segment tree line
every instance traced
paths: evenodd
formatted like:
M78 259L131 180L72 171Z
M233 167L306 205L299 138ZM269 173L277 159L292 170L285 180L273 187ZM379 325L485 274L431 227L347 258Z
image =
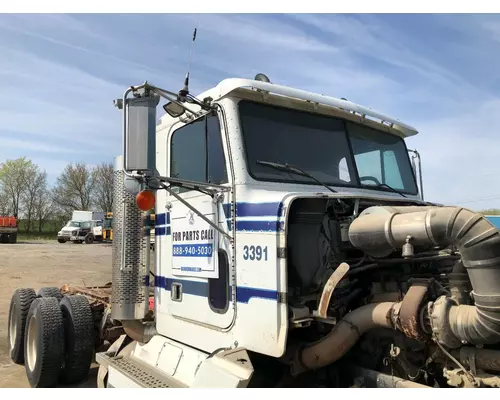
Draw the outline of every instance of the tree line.
M96 165L91 165L79 162L67 164L52 186L48 183L46 171L26 157L0 162L0 216L15 215L21 220L25 232L43 232L46 225L51 224L49 231L58 230L64 223L70 219L73 210L112 211L113 197L113 165L110 161ZM500 215L500 209L479 210L480 213L488 215Z
M49 222L53 223L52 230L57 230L70 218L73 210L112 211L113 193L113 164L105 162L98 165L91 165L79 162L67 164L58 177L53 185L49 184L46 171L26 157L0 162L0 216L13 215L22 220L25 232L42 232Z

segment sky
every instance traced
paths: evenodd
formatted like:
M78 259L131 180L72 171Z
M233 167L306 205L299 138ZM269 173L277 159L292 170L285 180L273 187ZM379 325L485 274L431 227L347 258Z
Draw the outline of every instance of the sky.
M67 163L81 161L92 164L113 160L121 151L121 114L113 105L113 100L120 97L128 86L147 81L175 92L181 88L188 64L193 29L198 23L198 32L191 70L190 91L196 95L229 77L253 78L259 72L265 73L275 83L347 99L394 117L417 128L420 134L407 140L408 147L419 151L422 157L425 200L477 209L500 208L500 173L497 167L500 139L500 67L500 14L448 14L259 14L150 14L76 14L30 15L0 14L0 162L25 155L47 172L52 183Z

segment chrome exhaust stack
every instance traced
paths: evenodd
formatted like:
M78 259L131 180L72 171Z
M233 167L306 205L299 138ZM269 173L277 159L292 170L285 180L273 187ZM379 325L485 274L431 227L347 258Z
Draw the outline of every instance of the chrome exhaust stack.
M123 155L116 158L114 176L113 227L114 233L112 267L111 319L120 321L127 335L140 342L148 342L156 333L154 322L142 323L149 310L150 282L150 271L149 226L146 230L145 213L136 204L136 196L142 189L149 189L151 183L158 175L156 168L156 108L160 98L153 88L146 84L128 88L121 99L115 100L115 105L123 111ZM133 97L127 98L131 92Z
M112 257L112 281L111 318L119 321L130 320L141 320L145 317L148 310L149 286L149 266L145 259L143 250L146 245L146 239L144 235L142 211L137 207L134 195L126 187L126 177L123 171L123 156L115 158L114 185L113 218L113 236L114 234Z

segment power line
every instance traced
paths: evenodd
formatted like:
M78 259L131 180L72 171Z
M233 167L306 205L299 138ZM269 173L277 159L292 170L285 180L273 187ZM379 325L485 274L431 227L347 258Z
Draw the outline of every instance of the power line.
M500 195L495 196L497 197L480 198L480 199L462 201L454 202L457 204L465 204L479 202L491 200L500 200Z
M477 175L463 176L459 178L462 179L473 179L486 177L490 177L499 176L500 174L500 173L490 173L488 174Z

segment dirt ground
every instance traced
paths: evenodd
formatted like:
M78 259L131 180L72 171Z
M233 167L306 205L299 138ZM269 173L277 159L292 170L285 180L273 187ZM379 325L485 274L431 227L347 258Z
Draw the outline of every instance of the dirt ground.
M29 385L25 375L24 367L14 364L9 358L7 338L9 305L13 292L19 287L32 288L37 291L42 287L56 286L60 287L67 283L89 286L96 285L103 285L111 280L111 244L94 244L90 245L69 243L61 244L54 241L48 242L34 241L32 242L19 242L13 245L7 244L0 244L0 388L28 388ZM97 368L95 364L89 375L88 381L79 387L96 387Z

